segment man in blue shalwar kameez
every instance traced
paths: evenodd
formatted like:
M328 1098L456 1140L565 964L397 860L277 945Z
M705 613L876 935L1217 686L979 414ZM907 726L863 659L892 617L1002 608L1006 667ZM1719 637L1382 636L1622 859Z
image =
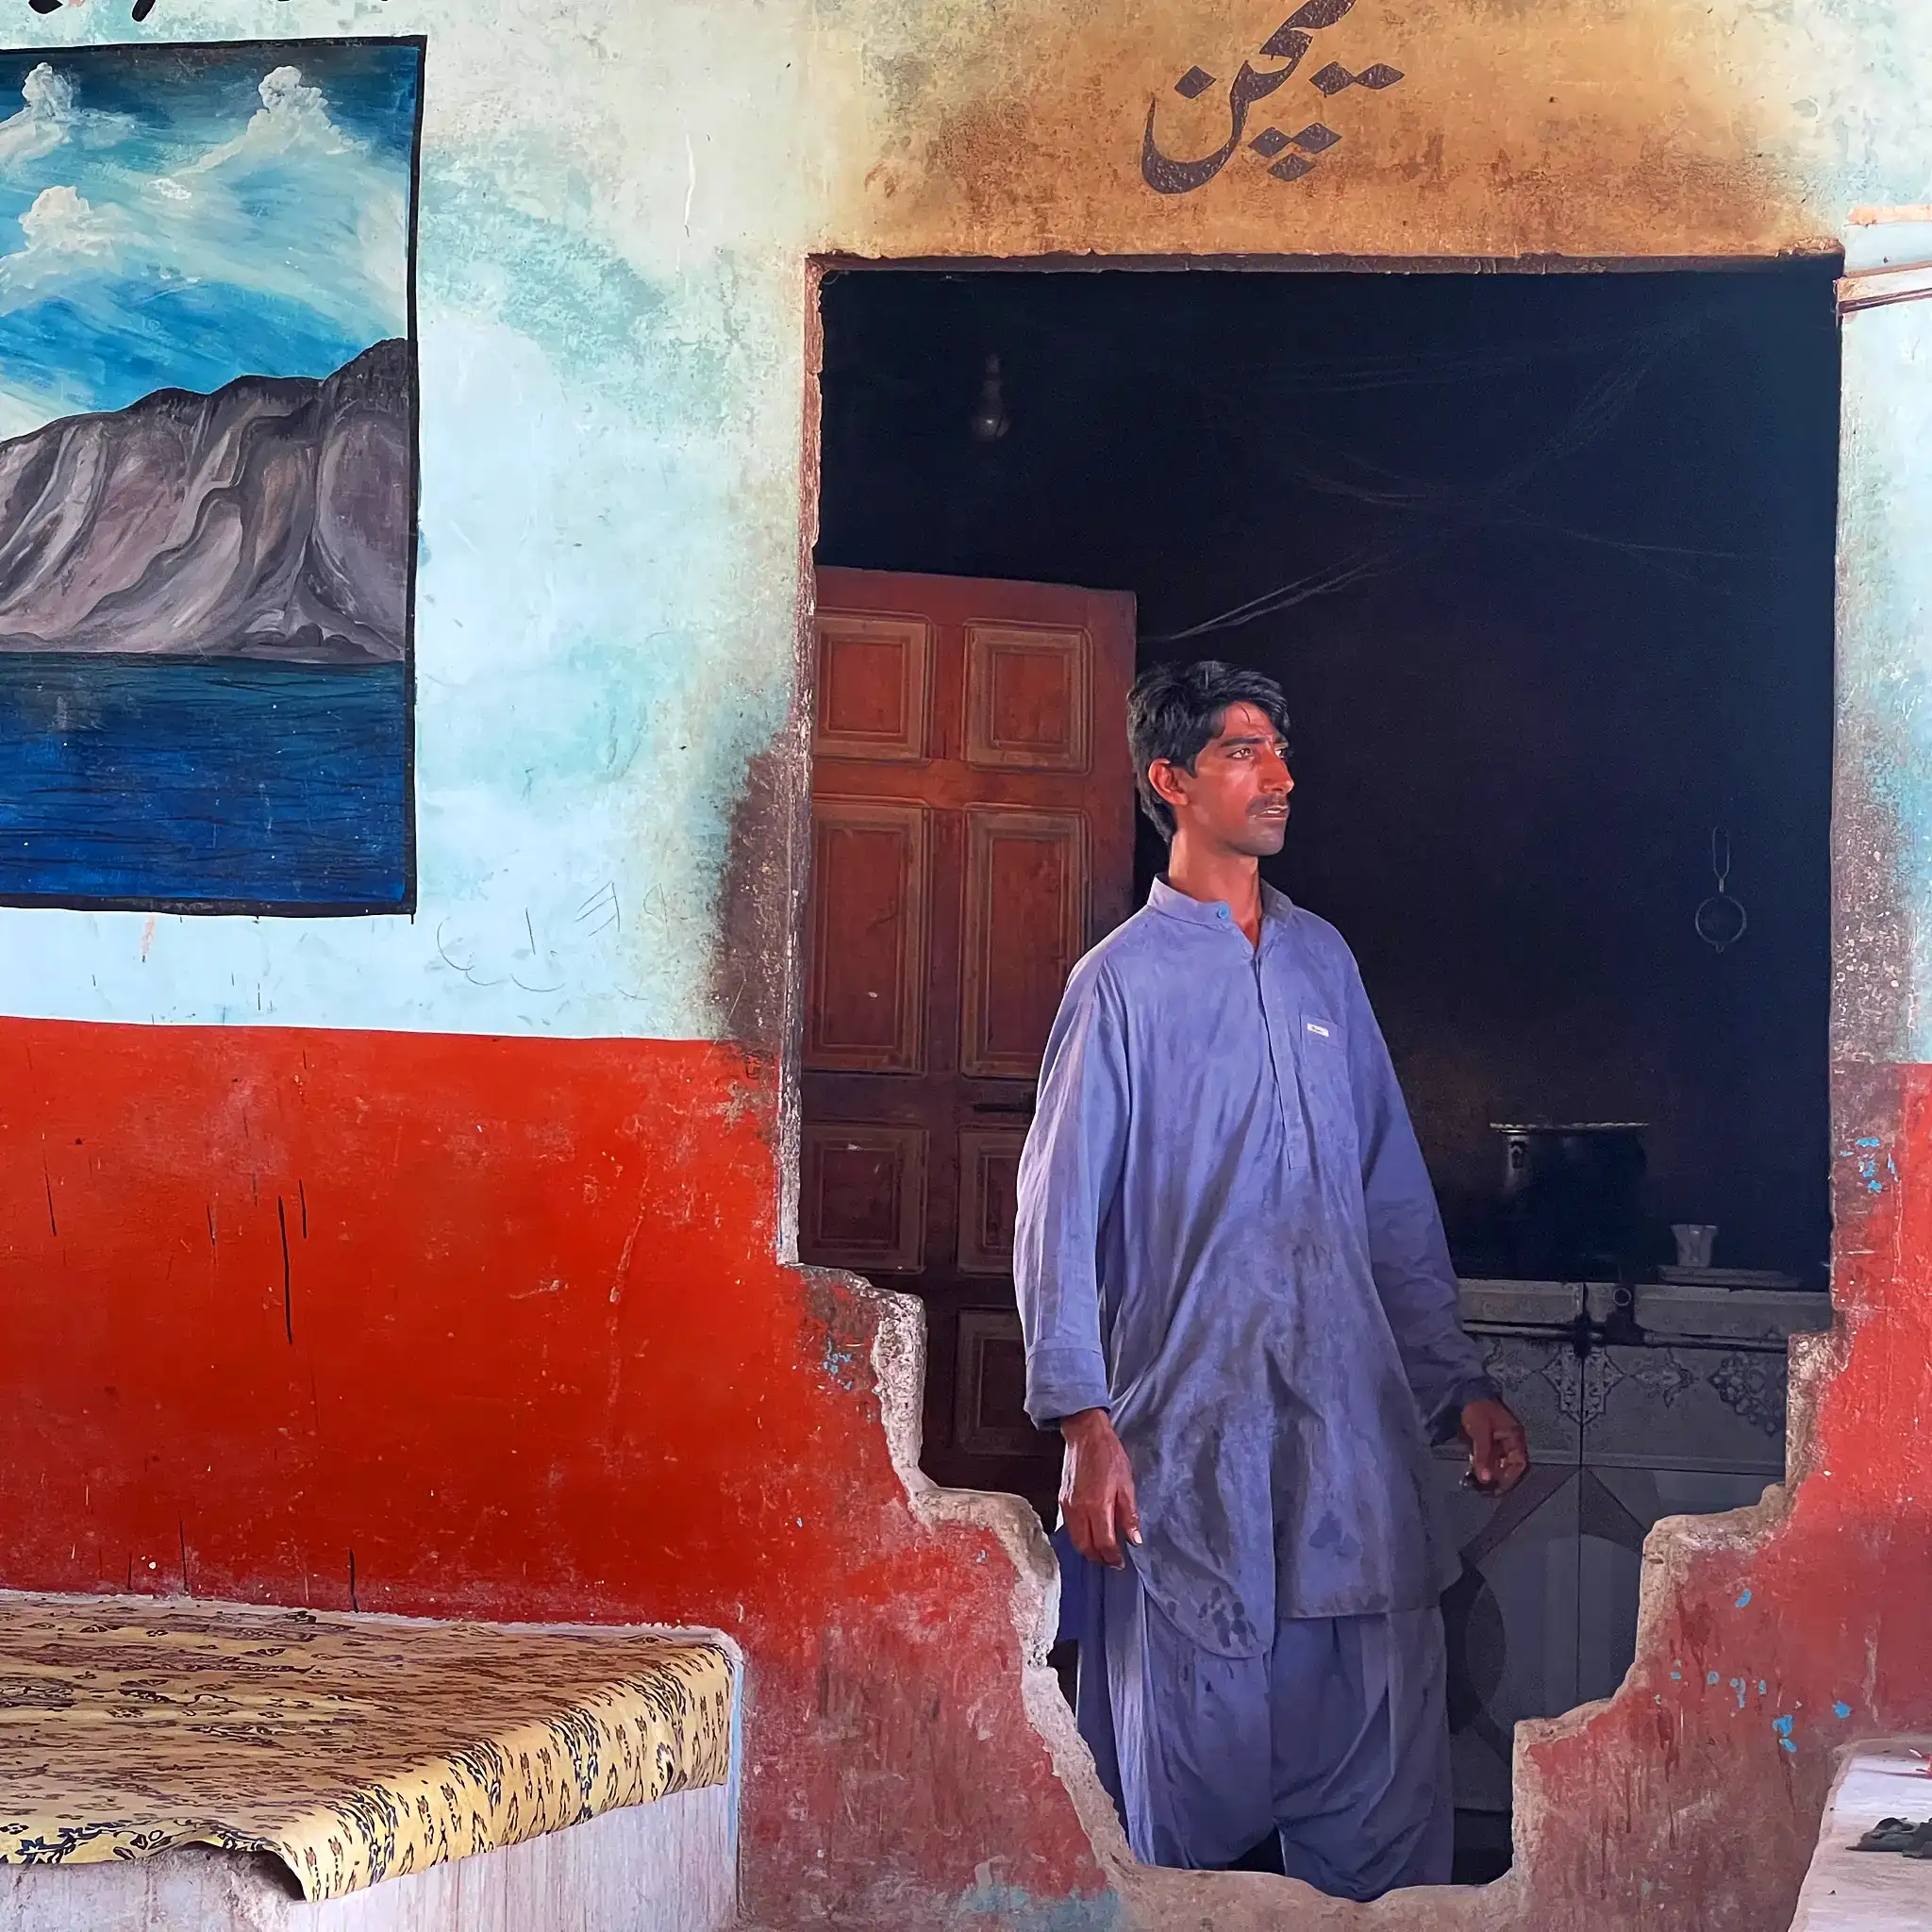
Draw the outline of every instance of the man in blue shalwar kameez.
M1170 842L1170 864L1147 905L1075 967L1052 1032L1020 1177L1015 1272L1026 1344L1028 1413L1065 1437L1060 1544L1072 1633L1079 1639L1078 1723L1143 1861L1199 1868L1229 1865L1275 1829L1287 1873L1349 1899L1450 1878L1452 1823L1440 1593L1451 1577L1429 1517L1430 1441L1467 1438L1474 1483L1501 1494L1527 1471L1525 1441L1459 1324L1457 1288L1431 1186L1355 961L1336 929L1259 883L1258 859L1282 848L1290 807L1283 696L1270 679L1212 663L1151 670L1134 688L1128 725L1142 804Z

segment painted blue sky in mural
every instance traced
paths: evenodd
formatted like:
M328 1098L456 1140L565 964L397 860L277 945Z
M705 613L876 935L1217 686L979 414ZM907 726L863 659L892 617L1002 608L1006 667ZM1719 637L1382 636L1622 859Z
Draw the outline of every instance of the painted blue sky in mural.
M119 408L162 386L207 391L242 375L325 376L374 342L408 332L408 216L420 54L416 46L363 42L129 51L111 47L0 57L0 439L18 436L69 413Z

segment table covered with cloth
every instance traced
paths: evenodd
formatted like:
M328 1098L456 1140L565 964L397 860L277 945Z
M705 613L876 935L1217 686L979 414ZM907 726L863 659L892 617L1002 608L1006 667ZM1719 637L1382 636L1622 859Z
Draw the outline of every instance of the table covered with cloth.
M735 1682L733 1658L722 1641L617 1629L501 1626L123 1597L92 1598L0 1592L0 1862L85 1862L139 1857L193 1841L280 1857L311 1901L336 1898L386 1878L510 1844L674 1792L725 1783L730 1772Z

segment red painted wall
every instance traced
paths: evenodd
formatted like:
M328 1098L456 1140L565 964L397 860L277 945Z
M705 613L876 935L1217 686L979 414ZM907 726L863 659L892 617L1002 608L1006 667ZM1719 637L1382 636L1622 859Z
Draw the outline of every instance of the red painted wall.
M1815 1415L1793 1393L1793 1474L1803 1476L1787 1514L1755 1538L1742 1521L1716 1519L1662 1558L1653 1539L1655 1625L1641 1634L1638 1661L1616 1701L1571 1735L1526 1753L1537 1810L1531 1917L1539 1931L1766 1932L1788 1924L1840 1747L1861 1736L1932 1730L1932 1068L1840 1068L1835 1183L1837 1331L1826 1346ZM1932 1813L1932 1782L1915 1808L1905 1792L1900 1808Z
M929 1924L991 1882L1037 1900L1100 1891L1104 1882L1022 1705L1008 1561L991 1538L921 1528L890 1465L871 1383L869 1310L834 1284L773 1261L772 1074L707 1044L122 1026L0 1021L0 1287L7 1339L0 1400L0 1583L50 1591L139 1590L348 1607L368 1609L505 1618L696 1622L728 1629L747 1650L746 1903L765 1921Z
M0 1422L0 1583L57 1591L139 1589L341 1607L361 1607L424 1614L708 1623L747 1648L746 1904L761 1924L1104 1925L1113 1905L1022 1701L1008 1557L990 1537L920 1526L889 1463L871 1380L868 1305L772 1259L771 1072L702 1044L115 1026L0 1021L0 1301L7 1318ZM1798 1453L1809 1478L1760 1546L1707 1529L1674 1553L1632 1677L1614 1705L1527 1753L1526 1857L1485 1922L1537 1932L1757 1932L1786 1922L1840 1741L1932 1722L1932 1069L1842 1075L1839 1230L1841 1365Z

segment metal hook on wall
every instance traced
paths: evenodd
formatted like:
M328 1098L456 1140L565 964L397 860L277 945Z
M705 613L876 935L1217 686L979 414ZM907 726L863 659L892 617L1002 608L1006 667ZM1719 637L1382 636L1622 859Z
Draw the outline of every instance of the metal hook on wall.
M1742 939L1748 927L1748 915L1744 907L1727 891L1732 860L1729 833L1723 827L1715 827L1711 835L1711 863L1716 891L1697 908L1693 924L1698 936L1719 955Z

